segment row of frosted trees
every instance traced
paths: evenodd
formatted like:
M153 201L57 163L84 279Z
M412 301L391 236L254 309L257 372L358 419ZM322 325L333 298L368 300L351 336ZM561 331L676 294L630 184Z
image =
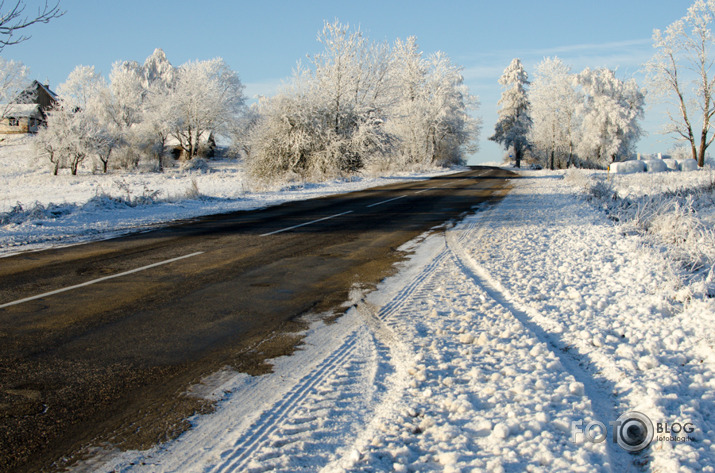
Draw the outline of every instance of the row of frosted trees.
M80 165L89 159L94 160L94 168L105 172L112 167L133 168L142 160L153 162L155 169L161 170L170 142L188 159L194 158L213 133L229 133L244 105L243 87L237 75L220 59L190 62L178 67L171 66L163 51L158 49L141 65L133 61L116 62L113 67L108 82L91 66L78 66L58 89L60 101L48 115L47 126L40 131L35 142L38 154L51 162L56 175L61 168L67 168L75 175Z
M577 74L573 74L568 66L558 58L546 58L537 66L533 81L529 82L527 73L519 59L514 59L499 80L504 89L500 102L499 119L495 127L495 133L490 139L503 145L513 153L514 162L519 166L524 158L553 169L574 166L589 166L604 167L616 160L634 153L635 145L642 133L640 122L644 114L645 94L633 79L625 81L617 78L614 71L604 68L592 70L588 68Z
M307 66L299 66L288 84L275 96L263 99L250 110L239 138L249 171L259 178L301 178L315 179L351 174L367 168L377 171L412 169L463 163L465 153L474 151L480 122L469 114L478 107L476 100L468 92L459 69L441 52L424 58L414 38L396 41L392 46L370 42L359 32L337 22L326 23L318 39L324 47L323 52L310 58Z
M142 65L132 61L114 63L108 82L90 66L78 66L58 89L60 101L36 139L38 154L52 163L55 174L64 167L75 173L84 162L93 162L95 171L104 171L116 167L132 168L142 160L160 171L169 151L178 151L186 161L199 155L209 136L217 135L232 140L231 150L244 158L248 172L260 179L322 179L353 174L365 170L380 171L414 169L463 163L465 154L474 151L480 122L469 114L477 108L476 99L469 94L459 69L441 52L424 58L413 37L390 45L370 42L359 32L337 22L327 23L318 38L325 49L311 58L306 66L299 64L290 81L274 96L246 107L240 78L220 59L190 62L174 68L161 50L156 50Z

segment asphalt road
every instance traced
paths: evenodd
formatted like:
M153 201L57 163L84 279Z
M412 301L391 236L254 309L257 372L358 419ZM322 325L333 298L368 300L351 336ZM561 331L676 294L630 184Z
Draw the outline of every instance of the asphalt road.
M355 285L369 289L392 272L395 263L406 256L396 248L427 230L454 219L506 191L509 172L491 168L478 168L425 181L407 182L332 197L302 201L256 211L211 216L127 237L0 259L0 471L34 471L55 469L82 457L87 446L104 443L139 449L176 435L187 427L186 418L193 413L210 411L211 405L186 395L187 386L226 365L255 375L269 371L268 358L289 353L300 339L294 333L301 328L301 315L339 309Z

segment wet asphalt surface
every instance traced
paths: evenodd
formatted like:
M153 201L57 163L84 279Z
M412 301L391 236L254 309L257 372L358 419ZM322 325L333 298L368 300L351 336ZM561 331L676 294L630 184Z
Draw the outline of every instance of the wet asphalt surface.
M211 412L211 404L186 395L187 387L224 366L255 375L271 372L267 359L290 353L301 339L294 333L304 328L300 316L331 311L337 316L354 286L369 290L394 271L394 264L407 256L396 248L432 228L452 221L506 192L511 172L478 166L471 170L423 181L412 181L329 197L291 203L262 210L209 216L126 237L52 250L25 253L0 259L0 471L54 471L90 453L90 445L140 449L176 436L189 427L186 418L197 412Z

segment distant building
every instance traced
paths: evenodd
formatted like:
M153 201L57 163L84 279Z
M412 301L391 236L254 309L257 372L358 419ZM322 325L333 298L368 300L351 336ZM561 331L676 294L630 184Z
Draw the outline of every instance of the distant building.
M23 133L35 133L46 121L46 112L54 106L58 98L56 94L50 89L48 85L44 85L37 81L33 81L31 85L17 96L13 103L7 104L0 104L0 133L4 134Z
M215 157L217 146L215 138L212 132L207 135L204 134L201 138L199 143L196 157L207 158L211 158ZM168 137L165 144L171 156L175 159L190 159L187 155L186 151L182 148L178 140L174 137Z

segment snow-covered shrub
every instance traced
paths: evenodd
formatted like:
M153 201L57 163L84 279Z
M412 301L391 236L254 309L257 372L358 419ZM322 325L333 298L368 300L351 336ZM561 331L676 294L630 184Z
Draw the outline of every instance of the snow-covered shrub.
M127 180L123 179L119 179L114 181L110 189L106 190L101 187L97 189L95 197L87 203L96 206L106 205L110 207L113 205L122 205L130 207L134 207L144 205L149 205L158 202L161 191L149 188L148 184L144 183L140 194L135 191Z
M200 198L201 196L196 179L192 179L191 184L187 190L184 196L186 199L193 200Z
M20 224L27 221L58 218L71 212L72 210L70 205L49 204L45 205L36 201L35 204L27 208L18 202L10 211L4 213L0 213L0 225L15 224Z
M211 171L210 166L206 160L202 158L193 158L193 159L182 161L180 167L181 171L188 172L194 171L202 173L207 173Z

